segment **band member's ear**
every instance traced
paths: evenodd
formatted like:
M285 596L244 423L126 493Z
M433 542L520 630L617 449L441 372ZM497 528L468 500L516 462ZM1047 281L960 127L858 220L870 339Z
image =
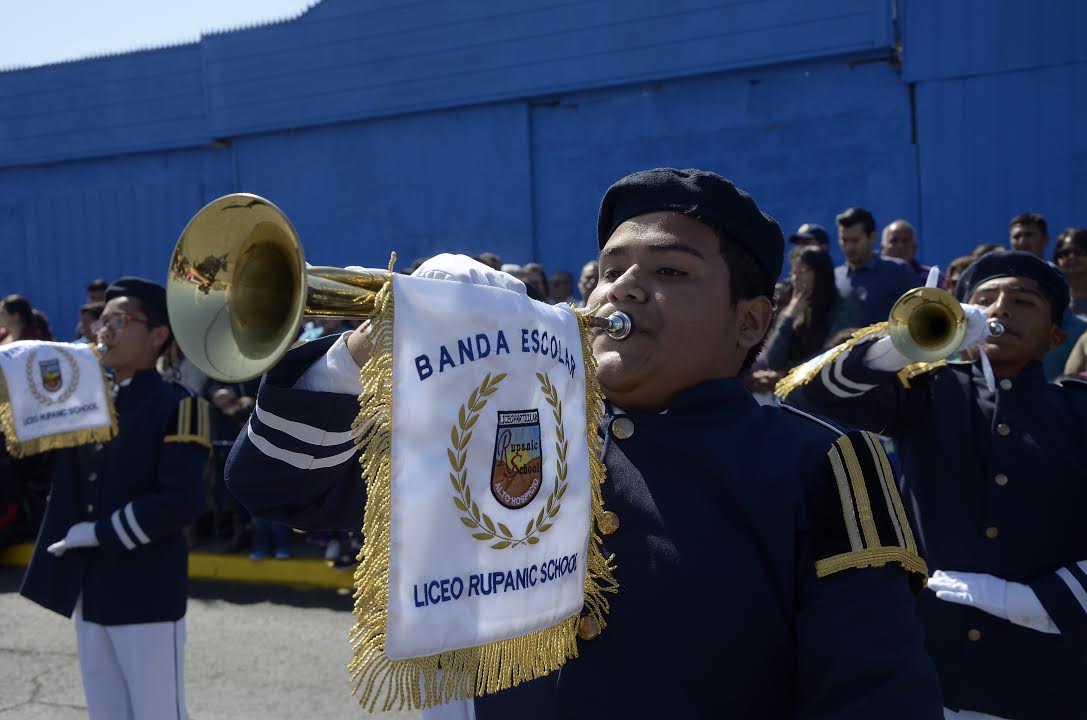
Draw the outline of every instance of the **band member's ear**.
M1069 335L1058 324L1054 323L1050 328L1048 340L1048 350L1052 350L1063 345Z
M738 300L736 307L739 326L738 345L746 350L756 346L763 340L770 328L774 314L772 301L767 296L759 296L752 298Z

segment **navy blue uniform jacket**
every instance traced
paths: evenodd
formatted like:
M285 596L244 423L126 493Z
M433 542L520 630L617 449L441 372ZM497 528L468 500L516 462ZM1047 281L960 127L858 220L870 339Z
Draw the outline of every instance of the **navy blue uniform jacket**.
M775 408L760 408L737 380L712 381L679 394L666 415L626 415L634 432L619 440L608 416L603 427L608 478L604 488L605 507L619 516L619 529L605 538L606 551L615 553L620 590L612 601L607 627L599 637L579 643L580 655L551 676L476 701L477 718L702 717L938 720L942 715L934 669L925 653L907 573L893 559L882 567L850 568L878 546L899 558L909 554L893 540L904 529L886 513L887 497L876 480L867 489L876 523L863 522L866 537L851 538L847 527L858 528L853 508L856 473L836 475L827 456L839 433L815 420ZM291 389L307 367L331 346L321 339L296 349L262 383L254 416L233 450L227 468L228 487L255 514L307 528L359 528L365 492L348 431L358 409L355 397ZM868 440L858 434L849 453L877 477ZM816 561L836 556L843 567L817 578ZM850 502L849 523L842 510Z
M184 389L163 381L154 369L139 371L128 385L120 388L115 401L120 431L109 443L88 445L57 451L54 463L50 500L20 592L39 605L70 617L81 593L83 598L82 610L85 620L105 625L174 621L184 616L186 608L188 547L181 531L203 509L203 471L210 447L208 403L190 396ZM68 549L61 557L54 557L45 550L51 544L63 539L72 525L85 521L93 521L100 547Z
M901 489L914 514L921 547L931 570L984 573L1031 586L1060 631L1060 635L1040 633L970 607L942 601L929 592L922 593L920 604L929 650L937 665L947 706L1021 720L1084 717L1079 687L1087 671L1087 578L1078 562L1087 560L1087 528L1082 515L1087 503L1087 391L1047 384L1041 363L1032 363L1015 378L1000 381L995 392L988 388L979 363L951 363L910 378L906 389L895 373L870 370L862 364L867 342L841 357L802 389L802 402L840 422L894 437L902 459Z

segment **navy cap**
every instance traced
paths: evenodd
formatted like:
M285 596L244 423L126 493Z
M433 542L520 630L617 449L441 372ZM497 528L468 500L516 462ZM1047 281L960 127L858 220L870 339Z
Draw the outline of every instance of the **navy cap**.
M150 320L155 321L165 321L168 316L166 298L166 291L163 286L143 278L127 276L118 279L109 285L105 295L107 302L117 297L125 296L139 299Z
M789 238L789 242L794 244L814 241L822 245L829 246L829 236L825 228L819 224L809 223L805 223L798 228Z
M784 242L780 228L774 219L760 210L750 195L716 173L694 169L659 168L633 173L619 180L608 189L602 201L598 218L598 246L602 248L620 224L634 217L660 211L670 210L687 214L712 227L724 230L748 251L773 279L780 275L783 260Z
M967 302L978 286L991 279L1005 277L1021 277L1035 280L1041 291L1048 299L1051 305L1053 322L1060 325L1070 300L1069 286L1062 272L1053 264L1045 261L1031 253L1020 251L1006 251L986 254L974 262L962 273L955 287L955 296L961 302Z

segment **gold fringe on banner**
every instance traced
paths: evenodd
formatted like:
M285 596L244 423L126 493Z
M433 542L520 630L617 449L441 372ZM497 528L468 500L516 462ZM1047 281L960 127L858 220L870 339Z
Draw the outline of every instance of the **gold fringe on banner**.
M355 654L348 668L353 680L353 692L367 710L420 709L500 691L551 673L577 654L576 634L580 616L569 617L549 628L509 640L407 660L390 660L385 653L389 585L391 486L391 426L394 414L392 391L394 303L392 284L393 255L389 263L389 279L377 294L370 327L371 355L361 370L360 412L355 423L367 498L363 522L364 543L355 573L355 625L350 635ZM617 591L612 557L604 555L597 526L603 513L601 486L605 479L598 428L603 416L603 403L584 319L579 318L586 381L587 437L589 448L593 521L590 533L585 582L585 610L602 628L609 605L604 594Z
M110 383L97 351L92 346L91 351L99 361L105 401L107 405L110 421L109 425L76 431L52 434L24 441L18 440L15 427L14 415L11 405L7 384L2 372L0 372L0 429L3 433L7 452L13 457L20 458L48 451L72 447L97 442L108 442L114 438L118 431L118 416L109 387Z
M863 340L882 334L887 334L888 322L882 322L861 329L852 334L850 339L815 358L799 365L792 370L775 385L775 393L780 400L784 400L798 388L808 383L826 367L847 351L851 349Z

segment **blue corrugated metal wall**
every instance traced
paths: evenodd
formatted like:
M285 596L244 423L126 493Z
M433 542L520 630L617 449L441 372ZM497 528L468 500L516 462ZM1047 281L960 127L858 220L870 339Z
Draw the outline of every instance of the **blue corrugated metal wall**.
M834 213L848 205L867 205L884 221L903 215L919 224L925 260L944 260L981 240L1002 240L1008 215L1028 207L1050 213L1057 226L1075 221L1074 199L1085 189L1083 116L1085 52L1068 35L1085 10L1072 0L1052 0L1039 8L1022 0L939 2L935 0L678 0L667 5L649 0L514 0L504 3L386 0L325 0L297 21L208 36L195 44L0 74L0 292L25 292L67 335L88 279L131 272L162 278L169 249L186 220L204 202L233 189L264 193L290 214L314 263L384 265L392 248L406 261L441 250L498 252L512 261L539 260L551 269L575 269L594 252L595 210L607 184L629 170L652 165L698 165L733 176L789 229L806 220L832 225ZM900 39L904 66L889 62Z
M1007 243L1009 218L1023 211L1041 212L1047 217L1052 237L1068 225L1087 225L1083 198L1087 196L1087 53L1080 36L1087 25L1087 3L1067 0L1044 2L972 0L910 0L904 7L903 40L906 48L903 80L915 86L921 215L924 239L940 248L944 258L964 254L979 243Z

